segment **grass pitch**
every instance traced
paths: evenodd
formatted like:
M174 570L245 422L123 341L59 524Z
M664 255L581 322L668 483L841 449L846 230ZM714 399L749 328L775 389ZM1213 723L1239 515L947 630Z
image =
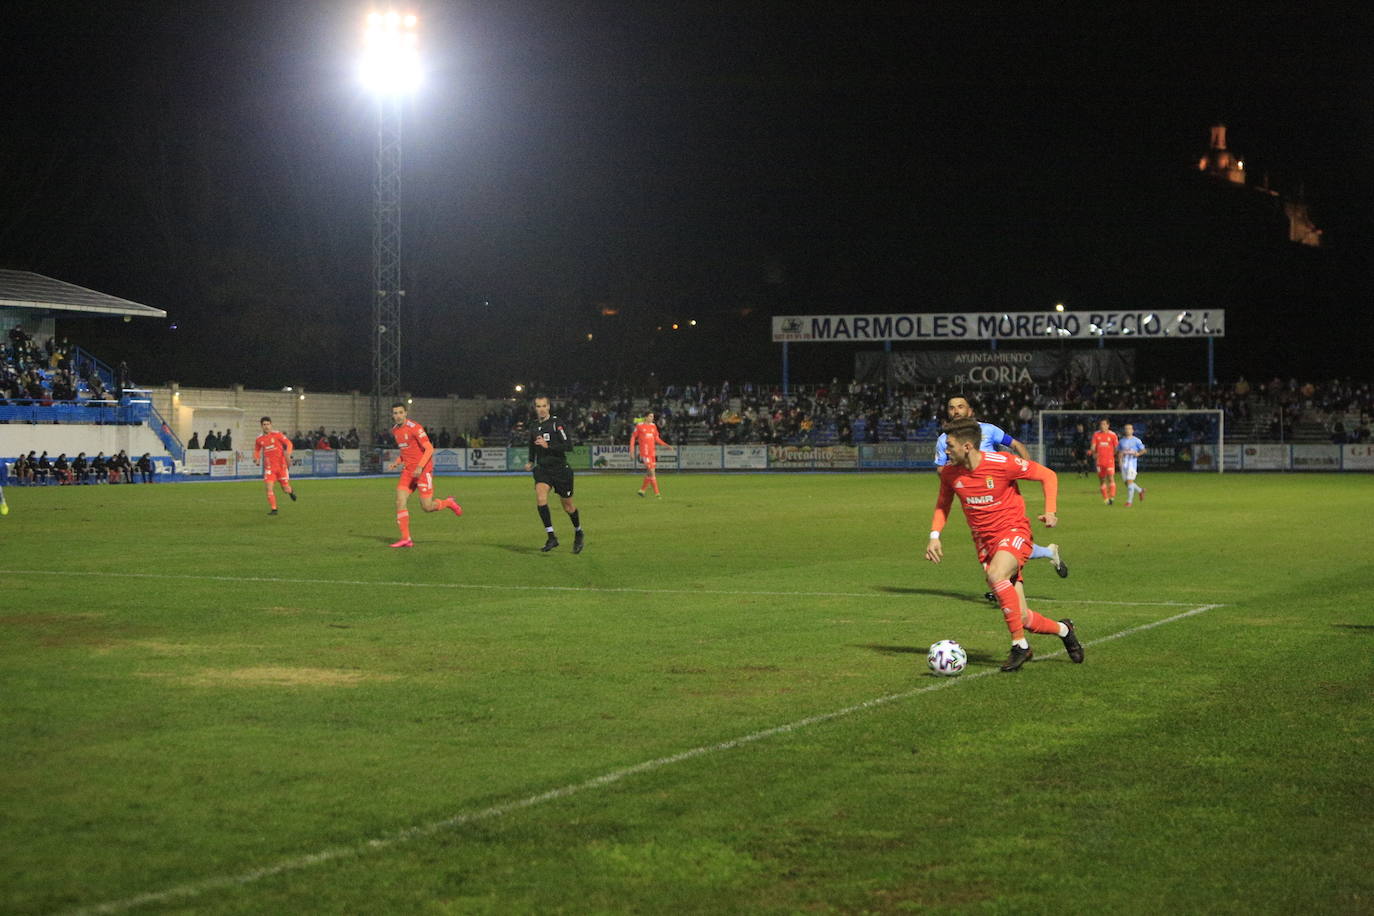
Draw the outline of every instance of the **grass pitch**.
M1062 474L1060 541L1072 575L1062 581L1040 560L1026 574L1033 608L1078 622L1088 662L1070 665L1055 638L1030 636L1039 657L1016 675L995 672L1008 643L999 612L989 605L961 520L951 522L941 567L921 560L936 483L933 474L663 476L663 500L635 497L639 477L581 474L577 493L589 546L573 557L568 519L553 506L562 548L546 556L528 478L449 478L437 490L464 503L465 517L411 511L415 550L396 550L390 480L299 480L300 499L269 519L260 482L6 490L13 512L0 522L4 591L0 626L0 912L703 912L1367 912L1374 908L1372 739L1371 476L1149 475L1144 505L1102 507L1094 482ZM924 650L941 637L961 640L972 664L957 680L928 676Z

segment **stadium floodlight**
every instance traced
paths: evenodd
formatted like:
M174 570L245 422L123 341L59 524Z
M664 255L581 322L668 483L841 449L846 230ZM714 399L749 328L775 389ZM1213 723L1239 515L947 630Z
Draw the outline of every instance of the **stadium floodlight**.
M367 16L364 38L364 51L359 70L359 76L366 89L380 97L392 97L408 94L419 87L422 77L418 45L418 18L413 14L392 11L384 12L372 12Z
M360 79L376 100L378 124L374 193L372 355L371 422L373 438L390 426L388 405L401 393L402 331L401 306L403 295L401 264L401 131L403 101L421 83L418 19L414 14L394 10L369 13L365 20L363 55L360 68Z

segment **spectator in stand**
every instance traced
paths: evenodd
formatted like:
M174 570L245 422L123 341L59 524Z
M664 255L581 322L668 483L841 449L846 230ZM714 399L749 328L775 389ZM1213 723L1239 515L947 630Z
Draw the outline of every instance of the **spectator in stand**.
M83 451L72 461L72 471L74 479L77 484L88 484L90 475L90 465Z
M344 440L344 447L350 449L356 449L360 447L360 438L356 428L350 428Z
M314 447L317 450L331 450L331 445L322 430L317 434L317 438Z
M96 484L108 481L108 461L101 451L92 461L91 467L93 480Z
M213 427L206 437L204 447L207 450L213 451L220 449L218 433Z
M125 450L120 450L118 454L111 459L110 466L112 483L122 482L130 484L134 483L133 474L133 466Z
M61 485L67 485L73 482L73 478L71 465L64 453L60 453L53 465L53 471L54 479Z
M137 460L136 467L141 477L143 483L150 483L154 482L154 467L149 453L145 453Z
M226 429L220 438L219 445L219 449L223 451L232 451L232 444L231 431Z
M53 474L53 466L45 450L38 459L35 469L37 482L41 484L46 484Z
M197 450L201 448L198 433L193 431L193 433L186 446L187 450Z
M35 451L30 451L27 456L21 455L16 465L16 473L20 483L24 485L33 485L36 481L37 465Z

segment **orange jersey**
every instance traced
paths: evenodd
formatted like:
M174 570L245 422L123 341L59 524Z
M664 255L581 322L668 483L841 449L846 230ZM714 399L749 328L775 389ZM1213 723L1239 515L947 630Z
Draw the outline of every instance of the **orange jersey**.
M291 442L283 433L275 430L269 433L258 436L255 440L253 458L256 463L261 455L263 467L271 469L285 468L289 457L293 449Z
M1099 430L1093 434L1090 447L1095 456L1097 465L1105 467L1114 464L1114 459L1119 442L1116 432Z
M657 426L652 422L645 421L636 424L630 440L630 448L633 453L637 449L642 456L651 457L656 454L656 445L670 445L661 438Z
M1045 488L1045 514L1055 514L1057 506L1057 476L1047 468L1009 453L981 453L981 460L976 470L969 470L952 462L939 469L941 486L931 528L935 531L942 530L954 497L958 497L975 540L1015 528L1029 529L1025 502L1016 484L1019 479L1040 480Z
M400 456L405 468L409 469L418 474L422 469L418 466L426 451L430 451L432 460L432 448L428 437L423 427L414 421L407 419L403 424L393 427L392 434L400 451Z

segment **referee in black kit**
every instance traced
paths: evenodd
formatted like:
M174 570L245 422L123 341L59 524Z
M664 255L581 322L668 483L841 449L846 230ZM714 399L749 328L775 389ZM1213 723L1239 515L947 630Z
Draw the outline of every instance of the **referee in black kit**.
M552 415L548 396L539 395L534 398L533 405L537 421L532 432L528 459L525 469L533 471L538 512L547 533L547 539L540 551L549 552L560 545L554 532L548 500L550 490L557 492L574 528L573 554L581 553L585 544L584 532L580 525L579 513L573 500L574 473L566 459L573 446L562 422Z

